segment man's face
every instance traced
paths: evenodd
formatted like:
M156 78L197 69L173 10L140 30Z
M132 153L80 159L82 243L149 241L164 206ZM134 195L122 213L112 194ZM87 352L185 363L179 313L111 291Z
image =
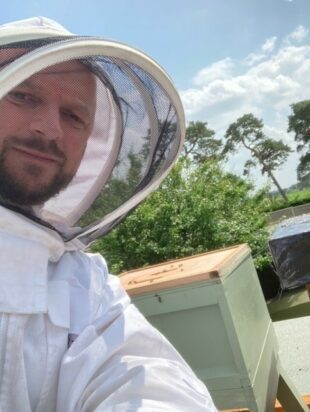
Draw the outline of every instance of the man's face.
M96 89L94 76L80 63L76 61L70 61L53 66L34 75L8 93L0 102L0 196L13 203L24 206L36 205L44 202L56 194L68 184L76 173L86 147L87 141L93 127L96 104Z

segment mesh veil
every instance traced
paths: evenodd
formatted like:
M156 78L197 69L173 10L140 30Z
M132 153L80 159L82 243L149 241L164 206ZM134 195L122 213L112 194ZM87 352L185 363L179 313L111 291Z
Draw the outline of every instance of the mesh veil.
M21 83L48 68L52 68L66 61L77 61L90 71L95 78L96 88L96 108L94 122L81 163L74 177L68 186L43 204L36 207L36 218L44 224L51 225L59 231L66 240L78 239L86 245L109 231L118 223L151 192L155 189L170 170L181 148L184 135L184 116L179 97L166 73L152 60L140 52L125 45L96 38L89 38L74 36L46 36L42 33L38 38L15 39L0 46L0 97L2 101Z

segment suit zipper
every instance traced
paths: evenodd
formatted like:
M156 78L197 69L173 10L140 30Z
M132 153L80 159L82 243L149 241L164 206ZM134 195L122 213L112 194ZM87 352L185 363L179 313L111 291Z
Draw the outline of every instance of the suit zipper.
M8 330L8 326L9 314L5 313L1 313L0 326L0 400L2 397L2 391L3 385L2 385L6 355L7 334Z

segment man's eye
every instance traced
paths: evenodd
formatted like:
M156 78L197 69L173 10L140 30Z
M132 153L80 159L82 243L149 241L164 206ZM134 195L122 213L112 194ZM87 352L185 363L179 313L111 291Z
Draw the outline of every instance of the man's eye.
M73 125L73 127L80 129L84 129L86 127L86 123L83 118L73 112L69 111L63 111L63 114L67 120L68 121Z
M37 97L29 93L24 92L20 91L10 91L7 96L10 101L14 103L21 104L36 104L38 101Z

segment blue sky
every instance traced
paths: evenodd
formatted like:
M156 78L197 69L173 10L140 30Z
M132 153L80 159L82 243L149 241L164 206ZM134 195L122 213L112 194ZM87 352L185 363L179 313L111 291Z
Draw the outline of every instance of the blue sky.
M13 20L42 15L56 20L74 33L100 36L124 42L143 50L161 64L172 77L181 95L184 104L187 120L207 121L210 127L216 131L218 137L222 137L229 124L245 113L252 112L264 121L266 134L294 145L293 137L287 134L287 116L290 112L289 105L294 102L309 98L310 80L310 37L309 33L310 0L157 0L120 0L116 1L96 0L81 1L57 0L10 0L2 7L0 22L5 23ZM284 167L276 174L282 185L287 186L296 181L297 156L295 152ZM241 151L226 166L231 170L239 174L247 155ZM261 185L264 181L256 171L254 180Z

